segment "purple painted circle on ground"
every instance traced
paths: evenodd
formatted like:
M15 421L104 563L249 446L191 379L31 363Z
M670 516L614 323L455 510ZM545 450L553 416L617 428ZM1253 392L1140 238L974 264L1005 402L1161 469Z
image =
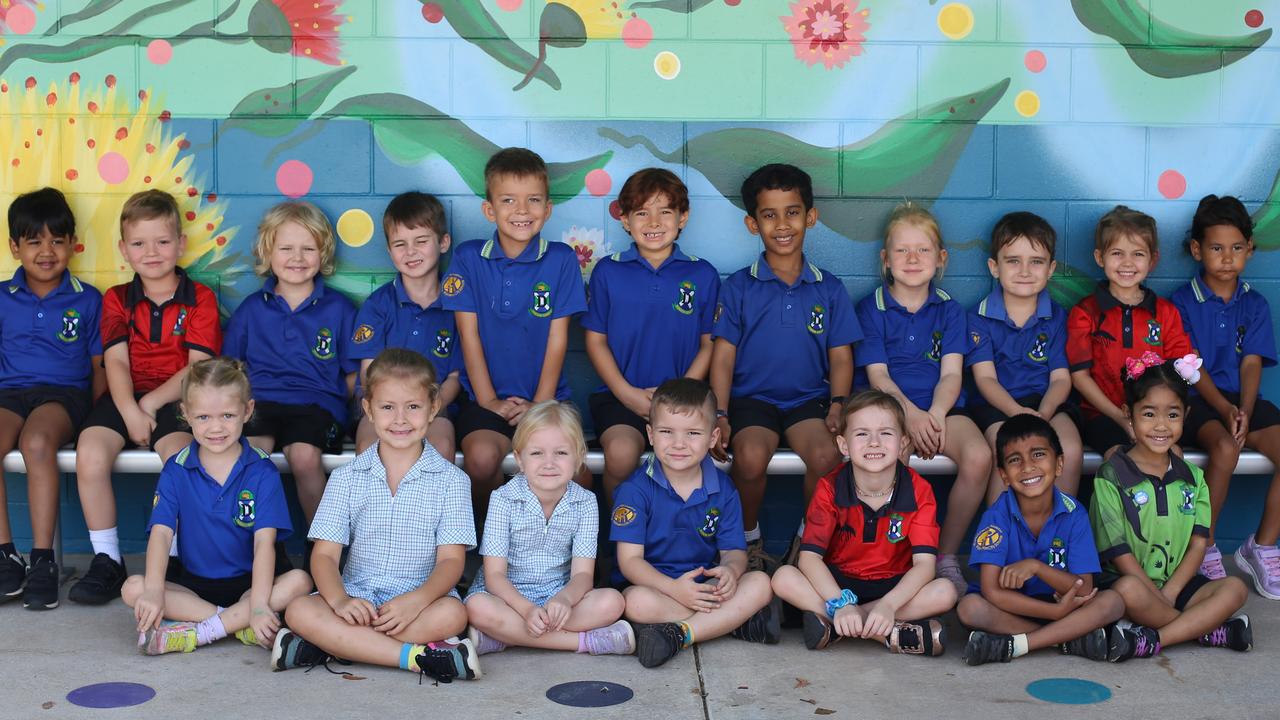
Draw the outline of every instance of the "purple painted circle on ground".
M80 687L67 694L66 699L73 704L83 707L101 709L134 706L147 702L156 695L156 691L150 687L139 683L121 682L107 682Z
M548 699L559 704L574 707L586 708L605 707L624 703L632 699L634 693L630 688L616 683L603 681L577 681L560 684L549 688L545 695Z

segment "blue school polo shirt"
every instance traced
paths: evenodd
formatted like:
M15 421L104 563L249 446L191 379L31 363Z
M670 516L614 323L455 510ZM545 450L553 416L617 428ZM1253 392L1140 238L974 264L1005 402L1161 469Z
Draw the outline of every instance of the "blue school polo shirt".
M969 366L982 362L993 362L1000 385L1015 399L1048 392L1050 372L1068 368L1066 353L1066 311L1051 300L1047 290L1039 294L1035 313L1020 329L1006 313L1002 288L997 288L968 314L969 346L965 364Z
M1054 488L1053 512L1037 536L1032 534L1022 514L1014 490L1006 488L994 504L984 512L975 535L969 563L974 568L987 564L1003 567L1028 558L1035 558L1053 568L1077 575L1093 574L1101 571L1098 552L1093 538L1088 511L1074 498ZM1024 583L1020 591L1029 596L1053 595L1056 591L1041 579L1035 576Z
M61 283L42 299L29 289L23 269L18 267L11 280L0 284L0 388L21 388L45 385L90 389L92 375L91 358L103 355L100 331L101 293L93 286L83 283L64 270Z
M385 348L405 348L418 352L431 360L435 368L438 382L442 382L452 372L461 367L461 352L457 337L453 313L445 310L440 296L426 308L422 308L407 295L399 276L382 286L368 297L357 313L354 331L350 337L349 356L352 360L374 359Z
M829 349L858 342L864 335L846 290L838 278L806 260L797 282L789 286L777 278L762 254L753 264L734 273L722 284L713 335L737 346L731 395L760 399L786 411L810 400L829 396Z
M718 564L720 552L746 549L740 500L732 481L708 456L702 462L703 485L692 492L686 502L673 490L659 462L649 453L644 463L615 492L615 505L611 517L611 541L644 545L644 559L662 574L675 578L697 567L710 568ZM627 581L616 567L612 577L615 585Z
M245 360L255 399L294 405L316 404L328 411L339 424L344 423L347 415L347 394L346 375L359 369L359 362L348 357L347 339L351 337L356 313L354 305L337 291L327 288L321 278L316 277L313 293L294 310L275 292L276 280L273 276L265 282L262 289L247 296L232 316L227 326L223 344L223 354Z
M1276 345L1268 302L1261 292L1253 289L1248 282L1238 281L1236 291L1230 300L1225 302L1203 284L1198 274L1186 285L1175 291L1170 298L1182 317L1185 328L1197 353L1204 359L1203 369L1208 372L1215 386L1220 390L1240 392L1240 363L1246 355L1260 355L1264 367L1277 365Z
M865 372L866 365L886 364L893 380L906 397L920 409L927 411L932 404L933 392L939 380L941 358L948 354L966 352L966 336L967 322L964 309L943 290L931 286L927 300L915 313L910 312L893 298L887 285L883 285L857 303L857 314L865 336L855 355L859 370L856 385L862 388L870 387ZM953 407L963 407L965 399L963 390Z
M711 263L686 254L674 245L672 254L656 269L641 256L634 244L628 250L602 259L595 267L590 278L587 311L581 320L583 328L607 336L608 345L625 380L635 388L655 387L667 380L683 376L699 351L702 336L712 332L721 279Z
M210 579L223 579L245 575L252 571L254 532L272 527L277 530L277 540L284 540L291 534L292 528L280 475L268 454L251 446L241 437L241 453L224 484L220 485L200 465L198 444L193 442L165 463L157 483L148 532L157 525L176 530L181 563L191 574Z
M495 233L492 239L467 241L455 248L449 271L442 283L443 306L447 311L476 313L481 344L493 388L499 398L516 397L532 399L536 392L547 345L551 321L586 311L585 292L575 251L564 243L550 242L540 235L531 240L516 258L506 258ZM569 399L569 386L562 370L555 399ZM461 376L462 386L474 400L475 394L463 366Z

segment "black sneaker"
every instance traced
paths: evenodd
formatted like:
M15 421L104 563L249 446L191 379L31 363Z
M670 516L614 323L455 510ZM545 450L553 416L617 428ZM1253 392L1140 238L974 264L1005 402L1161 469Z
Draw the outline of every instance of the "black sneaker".
M972 631L969 636L964 652L964 660L968 665L975 666L991 662L1009 663L1013 656L1013 637L1009 635L988 633L983 631Z
M28 564L22 556L16 552L7 556L0 557L0 604L17 598L23 595L29 568Z
M333 658L318 647L302 638L287 628L283 628L277 633L273 645L270 666L275 671L282 671L302 667L310 668L327 663Z
M47 610L56 608L59 604L59 582L60 578L58 564L52 560L42 559L30 568L27 578L26 586L22 595L24 608L31 610Z
M885 641L886 647L892 652L902 654L913 654L927 656L938 656L944 653L944 630L939 620L933 618L918 622L896 622Z
M1111 662L1121 662L1134 657L1143 658L1152 657L1160 652L1161 646L1158 630L1140 625L1133 625L1123 621L1112 624L1107 630L1108 642L1107 660Z
M116 562L104 553L98 553L94 557L86 574L71 587L68 596L69 600L77 603L91 605L103 605L120 596L120 590L127 576L127 572L123 562Z
M423 652L416 656L415 661L421 673L419 682L422 674L444 683L451 683L454 679L475 680L482 678L477 652L468 638L456 643L445 641L429 643Z
M780 640L781 601L775 597L740 626L731 632L732 637L754 643L777 644Z
M634 626L636 633L636 653L641 665L647 668L657 667L667 662L683 649L684 634L677 623L659 623L657 624L643 624Z
M1249 618L1246 614L1240 614L1229 619L1219 627L1199 638L1199 645L1207 647L1223 647L1242 652L1246 652L1252 649L1252 633Z
M1102 628L1098 628L1082 636L1062 644L1060 648L1063 655L1071 655L1084 657L1097 661L1104 661L1108 659L1108 645L1106 631Z
M840 637L835 633L833 625L825 618L811 611L802 611L804 645L811 650L820 650L829 646L834 641Z

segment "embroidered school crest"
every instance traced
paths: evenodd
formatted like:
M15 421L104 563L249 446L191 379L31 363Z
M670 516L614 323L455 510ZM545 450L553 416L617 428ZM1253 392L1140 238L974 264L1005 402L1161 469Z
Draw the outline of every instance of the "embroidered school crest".
M367 324L361 324L356 330L353 335L352 341L357 344L363 344L368 342L374 338L375 334L373 327Z
M717 303L713 318L713 322L718 323L722 315L724 308L723 303Z
M1161 332L1161 324L1155 320L1147 320L1148 332L1145 341L1148 345L1158 346L1162 345Z
M975 536L974 543L975 547L980 550L992 550L999 547L1003 540L1003 534L999 527L992 525L988 525Z
M681 314L692 315L695 309L694 305L696 289L696 285L690 281L681 281L678 287L678 298L672 307Z
M453 297L459 294L462 290L464 286L464 280L460 275L454 274L448 274L445 278L442 284L442 293L449 297Z
M185 326L188 315L188 311L185 307L181 307L178 312L172 332L172 335L177 336L185 335Z
M1144 491L1140 490L1132 493L1131 498L1136 506L1141 507L1149 502L1149 495Z
M153 497L153 511L157 507L160 500L160 494L157 490Z
M715 507L708 509L704 517L704 521L697 531L702 537L711 538L716 536L721 515L720 509Z
M248 490L244 490L239 493L237 500L236 514L234 521L237 526L244 528L250 528L255 524L256 516L256 505L254 494Z
M1182 500L1179 510L1182 514L1190 515L1194 514L1195 489L1181 488Z
M1235 352L1239 355L1243 355L1243 347L1246 328L1243 324L1237 327L1235 347Z
M904 516L899 513L892 513L888 519L888 528L886 534L886 539L891 543L897 543L904 539L903 528Z
M62 320L61 329L57 336L61 341L69 343L79 339L80 315L75 309L68 309L63 313Z
M1036 340L1031 349L1027 354L1028 358L1035 362L1042 363L1047 361L1047 356L1046 349L1048 338L1047 334L1042 332L1037 335Z
M636 513L634 509L625 505L619 505L614 511L612 515L612 523L616 526L623 527L632 523L636 518Z
M820 304L815 304L811 309L809 320L807 326L808 331L813 334L818 335L822 334L825 329L825 307Z
M1061 538L1055 537L1051 542L1048 552L1048 565L1053 568L1061 570L1066 570L1067 547Z
M926 355L926 358L936 362L940 361L941 355L941 351L942 331L934 331L931 336L931 346L929 351Z
M329 360L335 357L332 331L328 327L323 327L317 333L312 350L312 354L317 358L323 360Z
M544 318L548 317L553 313L553 308L551 302L551 288L547 283L539 281L533 286L533 306L529 309L529 313L535 317Z
M435 344L431 353L435 356L441 358L449 357L451 353L454 338L448 329L441 329L436 333Z
M981 334L973 330L970 334L970 338L971 342L974 347L978 346L981 342Z

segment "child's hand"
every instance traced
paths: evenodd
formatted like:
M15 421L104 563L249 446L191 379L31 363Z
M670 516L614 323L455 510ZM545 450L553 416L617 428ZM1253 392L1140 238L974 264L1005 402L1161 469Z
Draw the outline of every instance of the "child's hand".
M506 417L510 426L516 426L533 403L523 398L515 397L507 398L506 402L510 404L509 413Z
M710 453L714 459L723 462L728 461L729 440L731 433L731 428L727 417L718 417L716 425L720 432L719 442L710 448Z
M547 601L543 607L547 621L546 630L552 632L561 630L571 615L572 607L566 602L557 597L553 597Z
M637 388L632 386L623 392L619 399L625 407L642 418L648 419L652 398L653 390Z
M730 599L736 591L739 575L735 569L726 565L720 565L706 570L705 575L716 578L714 594L721 603Z
M1223 416L1222 419L1233 439L1235 443L1237 450L1242 449L1248 432L1249 418L1239 407L1233 405L1229 414Z
M857 637L861 635L863 628L863 617L857 605L847 605L838 609L831 621L837 633L844 637Z
M547 630L550 624L550 619L546 608L534 606L525 616L527 630L532 637L541 637Z
M1022 588L1027 581L1035 576L1040 564L1036 558L1028 558L1002 567L999 578L999 586L1004 589L1015 590Z
M1097 595L1098 588L1094 587L1088 594L1082 596L1078 593L1083 587L1083 580L1078 578L1067 592L1060 595L1055 595L1057 602L1057 619L1063 618L1089 602Z
M1178 592L1173 591L1167 584L1160 588L1159 595L1169 607L1174 607L1175 605Z
M923 459L930 459L938 452L939 446L936 441L940 428L936 427L934 418L928 413L915 408L907 411L907 432L911 439L915 453Z
M121 414L130 440L140 447L145 448L149 446L151 434L155 427L156 423L154 418L138 407L134 406L125 409Z
M896 609L882 599L869 611L864 619L860 637L864 638L877 638L886 636L892 631L895 620Z
M706 569L699 567L685 573L675 580L676 586L671 594L674 599L689 609L701 612L710 612L720 607L720 603L716 594L717 586L707 583L699 583L696 579L709 573Z
M138 620L137 631L141 633L154 628L158 628L163 617L165 607L163 587L157 591L144 590L134 607L135 618Z
M946 443L946 412L933 411L929 413L934 422L934 426L937 430L936 441L936 453L942 453Z
M414 593L407 593L395 597L378 607L377 616L372 623L373 629L393 637L407 629L410 624L414 622L427 605Z
M275 636L280 628L280 622L277 614L268 607L262 606L253 608L250 620L250 626L255 634L258 644L262 647L268 649L272 647Z
M841 403L832 403L825 418L825 423L829 432L835 435L840 433L840 427L843 414L844 405Z
M369 601L348 596L336 603L331 605L332 611L350 625L369 626L378 616L378 611Z

